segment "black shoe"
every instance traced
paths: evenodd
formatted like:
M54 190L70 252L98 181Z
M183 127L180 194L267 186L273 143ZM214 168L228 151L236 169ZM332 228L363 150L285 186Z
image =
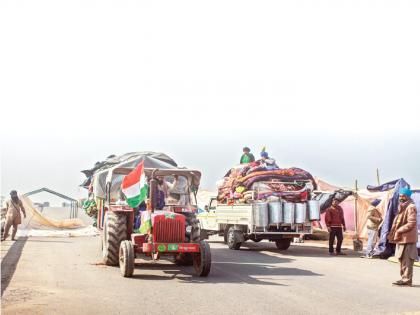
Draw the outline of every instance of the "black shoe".
M404 281L400 280L394 282L391 284L399 286L403 285Z
M401 286L407 286L411 287L412 286L412 282L410 281L405 281L407 282L403 282L402 281Z

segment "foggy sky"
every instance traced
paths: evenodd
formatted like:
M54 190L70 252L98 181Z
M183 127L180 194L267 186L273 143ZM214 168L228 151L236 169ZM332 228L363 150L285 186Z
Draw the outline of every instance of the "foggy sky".
M157 2L127 1L46 1L30 2L21 0L0 2L0 49L1 159L1 195L7 195L12 188L24 192L45 186L78 198L81 193L77 186L84 180L81 171L112 154L146 150L166 152L181 165L202 170L204 188L215 191L215 182L239 160L243 146L250 146L255 156L264 145L281 167L300 167L333 184L352 187L357 178L361 187L376 183L376 168L380 168L381 182L403 177L415 186L420 187L420 129L419 124L420 88L420 42L418 38L420 9L417 1L308 1L290 2L214 1L210 3L193 1L163 1Z

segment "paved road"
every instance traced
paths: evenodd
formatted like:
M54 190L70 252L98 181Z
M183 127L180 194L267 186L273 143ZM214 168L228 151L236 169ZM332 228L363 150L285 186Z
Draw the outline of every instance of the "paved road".
M231 251L218 241L211 241L213 264L209 278L193 278L189 267L179 267L164 261L158 264L137 260L135 278L127 279L120 276L119 269L98 264L100 255L98 237L80 237L76 238L22 238L13 244L8 241L2 244L2 314L281 314L378 314L420 311L420 268L415 268L415 288L391 287L391 282L398 278L398 265L385 261L361 259L351 254L345 257L332 257L325 255L326 250L309 244L292 246L287 252L279 253L271 243L250 243L248 247L238 251ZM17 268L12 267L18 259Z

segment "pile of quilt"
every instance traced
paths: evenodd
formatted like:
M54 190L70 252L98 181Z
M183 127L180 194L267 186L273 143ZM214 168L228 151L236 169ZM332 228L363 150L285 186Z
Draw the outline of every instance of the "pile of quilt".
M308 186L316 190L316 184L312 175L308 172L299 168L273 169L267 170L257 162L233 167L218 184L218 201L221 203L245 203L251 200L264 200L271 197L279 197L286 200L293 201L298 201L307 198L307 194Z

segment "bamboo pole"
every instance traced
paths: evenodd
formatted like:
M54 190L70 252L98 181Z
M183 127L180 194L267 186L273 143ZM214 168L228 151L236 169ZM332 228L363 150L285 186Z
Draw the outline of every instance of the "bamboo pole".
M358 187L358 182L356 178L355 183L355 188L354 205L354 215L355 231L355 235L357 240L358 238L358 226L357 213L358 215L357 203L358 193L357 195Z

